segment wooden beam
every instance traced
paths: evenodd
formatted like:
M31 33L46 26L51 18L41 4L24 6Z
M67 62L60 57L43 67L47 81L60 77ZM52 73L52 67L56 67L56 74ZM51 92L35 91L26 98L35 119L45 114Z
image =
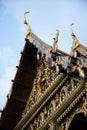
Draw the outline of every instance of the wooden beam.
M22 87L26 89L29 89L29 87L24 85L25 84L22 84L19 82L15 80L11 80L12 82L18 85L20 86L18 87Z
M27 101L26 100L13 96L15 97L11 97L11 99L17 101L18 102L26 105Z

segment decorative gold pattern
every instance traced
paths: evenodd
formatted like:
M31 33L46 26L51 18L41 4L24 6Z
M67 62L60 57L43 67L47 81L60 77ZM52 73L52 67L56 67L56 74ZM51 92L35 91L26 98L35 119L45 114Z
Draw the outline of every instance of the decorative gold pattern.
M53 114L58 108L59 107L60 107L63 102L64 102L66 98L68 98L71 94L77 87L79 84L80 80L76 79L71 77L71 78L68 79L62 86L60 90L56 92L54 96L51 98L47 104L47 105L44 106L42 110L39 114L39 116L38 114L36 118L35 118L30 126L33 126L33 129L31 130L37 129L37 130L44 124L45 124L48 119L48 117L49 119L52 114L53 116ZM64 125L63 126L64 128Z
M84 113L85 116L87 116L87 100L84 96L82 100L80 104L79 102L79 106L78 104L77 107L75 107L73 111L70 113L69 113L67 117L59 123L60 122L58 122L60 126L61 130L68 130L69 127L75 115L80 113Z
M43 56L39 62L39 65L37 71L37 75L34 81L34 82L31 94L30 95L29 100L27 104L27 106L23 114L24 115L28 112L30 108L32 108L35 103L41 96L41 94L42 96L44 92L52 83L53 81L54 83L54 79L58 76L58 73L54 70L56 69L50 69L47 64L44 58Z

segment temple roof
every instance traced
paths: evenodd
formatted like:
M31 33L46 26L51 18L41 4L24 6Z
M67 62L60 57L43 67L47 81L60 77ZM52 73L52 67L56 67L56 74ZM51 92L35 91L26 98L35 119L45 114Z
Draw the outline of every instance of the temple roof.
M7 99L6 104L2 112L1 118L0 121L0 129L5 130L10 129L8 130L12 130L15 126L22 118L22 116L25 109L25 114L26 112L25 108L29 99L34 82L35 78L40 76L38 73L39 66L43 72L44 68L44 66L47 67L46 71L44 71L43 76L43 78L46 74L46 73L58 75L60 73L64 74L60 79L59 81L63 80L61 79L67 75L73 75L77 70L72 72L72 70L69 71L64 69L64 64L66 61L66 56L70 56L68 57L71 58L70 62L72 59L72 57L75 61L73 62L76 62L77 58L80 58L82 55L86 59L87 55L87 48L80 44L72 53L77 51L78 52L80 53L80 56L78 57L74 57L71 55L61 51L61 50L54 52L55 51L51 50L49 55L53 57L49 57L50 56L46 54L44 55L45 50L49 50L51 47L44 42L34 34L32 33L30 37L30 39L24 39L26 40L23 52L21 52L21 56L19 64L17 67L17 71L15 76L12 84L11 90L7 96ZM82 79L85 80L83 75L80 76L80 72L78 70L77 75L77 77ZM39 54L40 50L42 54L41 58L42 59L37 59L37 54ZM71 69L78 66L80 66L80 64L79 64L76 66L77 63L71 65L74 67L71 67ZM52 64L50 63L48 63L50 58L52 61L53 59ZM41 68L40 66L40 62L42 66L43 64L43 68ZM44 83L43 81L40 81L40 83ZM39 63L38 60L41 60ZM48 56L47 57L43 57L46 56ZM87 64L86 60L84 62L86 62ZM82 69L82 68L83 67L79 68ZM45 86L47 85L46 83ZM44 90L39 90L42 91ZM40 54L39 57L40 58ZM44 62L44 58L45 60ZM83 60L82 58L81 60ZM82 75L82 72L81 73Z

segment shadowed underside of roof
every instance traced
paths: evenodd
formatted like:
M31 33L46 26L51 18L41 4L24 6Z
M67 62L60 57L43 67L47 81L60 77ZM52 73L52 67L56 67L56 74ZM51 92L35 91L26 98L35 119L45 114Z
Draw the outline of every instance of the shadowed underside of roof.
M37 69L37 57L36 59L37 51L38 51L36 47L27 40L26 41L23 52L20 53L22 54L19 64L19 66L17 66L17 70L14 80L11 81L13 82L12 85L11 90L9 94L7 96L7 101L5 106L2 112L1 118L0 121L0 130L12 130L12 129L17 123L21 118L22 113L26 105L27 101L29 97L30 92L32 88L33 81L36 75Z

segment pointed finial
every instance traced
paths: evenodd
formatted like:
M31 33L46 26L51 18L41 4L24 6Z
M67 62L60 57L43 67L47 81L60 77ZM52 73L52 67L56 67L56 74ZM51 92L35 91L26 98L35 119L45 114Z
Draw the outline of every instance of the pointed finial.
M72 38L73 36L73 41L72 50L76 49L79 45L79 42L77 38L72 29L72 27L74 24L73 22L70 26L70 31Z
M52 45L53 52L56 52L58 49L58 44L56 43L58 43L59 31L60 30L56 30L56 37L52 39L54 39L53 47Z
M73 22L70 26L70 30L71 36L75 36L74 31L73 33L72 27L74 24Z
M24 13L24 24L27 24L26 15L27 14L31 12L29 11L28 11Z
M26 11L25 14L30 13L30 11Z
M30 34L31 33L31 29L29 24L26 19L26 14L30 13L30 11L28 11L24 13L24 23L27 27L28 29L26 33L26 34L27 39Z

